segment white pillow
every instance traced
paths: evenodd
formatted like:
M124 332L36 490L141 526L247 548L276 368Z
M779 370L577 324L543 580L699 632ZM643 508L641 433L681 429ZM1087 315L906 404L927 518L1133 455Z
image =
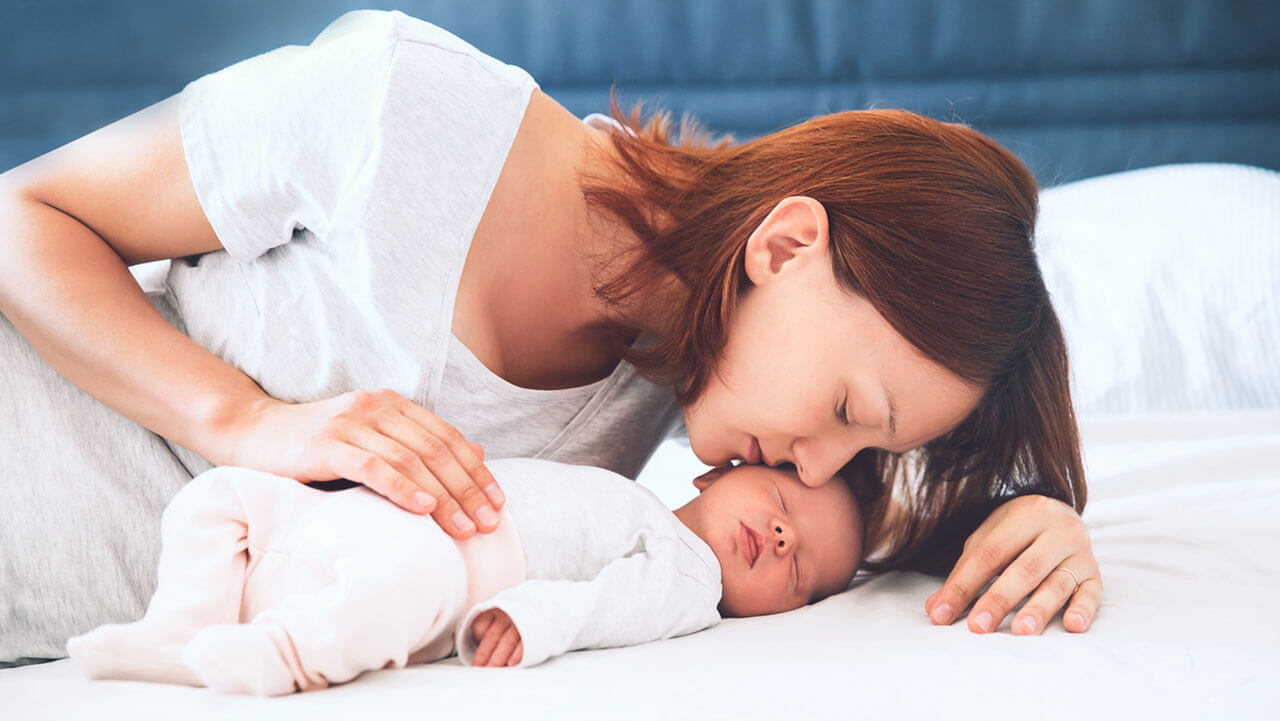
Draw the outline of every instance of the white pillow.
M1156 167L1089 179L1042 191L1037 243L1041 266L1070 347L1075 405L1080 413L1280 408L1280 240L1280 173L1238 165L1187 164Z

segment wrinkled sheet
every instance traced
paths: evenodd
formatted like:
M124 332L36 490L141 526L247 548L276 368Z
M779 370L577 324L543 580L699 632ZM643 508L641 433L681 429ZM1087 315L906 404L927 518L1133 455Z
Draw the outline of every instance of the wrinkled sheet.
M87 682L68 661L0 671L0 706L6 718L77 719L350 719L730 718L757 719L895 718L1204 719L1274 719L1280 711L1280 559L1280 410L1225 413L1087 418L1082 422L1091 495L1085 514L1105 578L1104 604L1089 634L1069 635L1056 620L1042 637L1013 637L1006 624L994 635L974 636L960 623L941 629L929 624L922 602L937 586L938 580L905 572L880 577L811 607L773 617L732 620L693 636L631 648L572 653L530 670L472 670L452 662L370 674L342 687L277 699L227 697L201 689L126 682ZM685 447L665 444L641 478L672 504L692 494L688 481L701 467Z

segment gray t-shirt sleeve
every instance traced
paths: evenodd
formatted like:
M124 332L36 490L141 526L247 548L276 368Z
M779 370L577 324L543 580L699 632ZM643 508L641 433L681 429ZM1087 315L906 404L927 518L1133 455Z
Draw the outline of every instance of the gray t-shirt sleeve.
M358 12L341 16L307 46L287 46L248 59L194 81L180 94L179 111L183 146L195 190L207 218L225 249L238 260L248 261L290 240L296 230L306 227L322 238L345 194L360 181L361 170L374 149L378 119L386 90L397 40L397 18L394 14Z
M617 559L605 566L595 578L587 581L531 580L509 589L470 610L457 630L457 651L464 664L470 664L478 647L470 632L471 623L482 611L495 607L507 613L520 633L523 650L520 666L531 666L572 650L624 646L688 634L715 625L720 619L717 609L721 591L718 575L682 538L667 536L648 540L644 551Z

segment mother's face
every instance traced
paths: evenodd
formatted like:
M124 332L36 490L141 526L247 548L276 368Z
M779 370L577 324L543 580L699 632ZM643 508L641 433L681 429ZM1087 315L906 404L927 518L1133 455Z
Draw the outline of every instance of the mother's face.
M867 300L841 289L831 271L825 210L811 198L795 197L783 200L753 234L746 247L746 273L752 284L741 297L718 370L699 398L684 411L692 449L703 463L717 467L735 459L772 465L791 461L806 485L821 485L862 449L872 447L900 452L915 448L953 429L976 407L981 392L926 357L899 335Z

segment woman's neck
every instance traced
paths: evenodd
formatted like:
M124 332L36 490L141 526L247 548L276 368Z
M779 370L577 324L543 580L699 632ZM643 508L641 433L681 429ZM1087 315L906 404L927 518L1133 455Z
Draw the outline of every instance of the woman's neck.
M660 330L664 311L672 306L670 288L648 287L620 304L609 304L594 292L600 281L624 270L639 240L625 223L586 203L578 174L584 170L615 182L623 182L609 156L615 151L605 134L586 125L542 94L536 93L477 232L465 267L454 317L454 333L493 371L514 384L532 388L560 388L581 385L606 376L617 365L616 328L629 329L628 337Z

